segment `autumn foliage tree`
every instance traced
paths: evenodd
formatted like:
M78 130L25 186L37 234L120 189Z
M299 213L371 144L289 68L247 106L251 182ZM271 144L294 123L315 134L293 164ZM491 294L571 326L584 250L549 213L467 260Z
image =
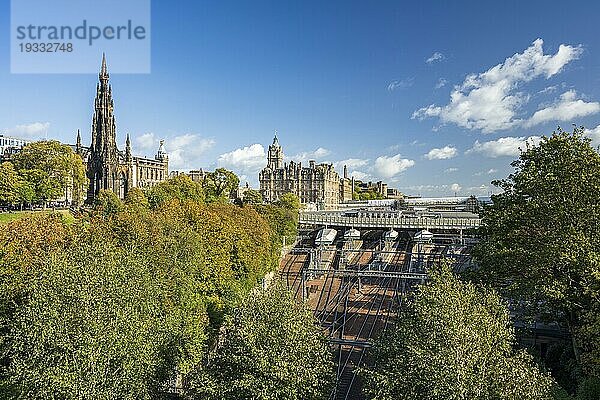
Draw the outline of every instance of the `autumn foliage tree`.
M99 210L69 226L57 216L37 215L0 227L0 398L61 398L68 399L125 398L148 399L161 397L175 383L199 365L209 344L216 339L223 317L277 264L271 253L271 226L251 208L220 204L207 205L188 199L173 199L152 209L143 205L143 193L136 193L137 201L128 201L114 209L109 200Z

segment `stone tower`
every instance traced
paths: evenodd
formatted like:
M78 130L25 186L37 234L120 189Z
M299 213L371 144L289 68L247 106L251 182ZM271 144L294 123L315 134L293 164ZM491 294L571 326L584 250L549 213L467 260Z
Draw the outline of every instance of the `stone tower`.
M119 167L118 151L116 143L116 127L114 113L114 105L112 95L112 89L110 84L105 55L103 54L101 69L99 75L99 79L94 106L94 114L92 124L92 134L89 158L87 168L87 174L90 184L88 190L88 201L96 197L100 190L110 190L119 195L118 169Z
M282 148L278 141L276 132L273 141L273 143L269 146L268 150L268 154L267 167L273 170L280 169L278 168L283 168L283 159L284 157Z

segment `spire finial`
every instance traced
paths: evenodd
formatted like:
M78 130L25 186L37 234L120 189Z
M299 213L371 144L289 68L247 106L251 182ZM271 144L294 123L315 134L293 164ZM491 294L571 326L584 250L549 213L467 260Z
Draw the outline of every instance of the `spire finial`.
M274 135L273 144L279 144L278 140L277 131L275 131Z
M103 51L102 59L102 63L100 75L103 76L108 76L107 66L105 53Z

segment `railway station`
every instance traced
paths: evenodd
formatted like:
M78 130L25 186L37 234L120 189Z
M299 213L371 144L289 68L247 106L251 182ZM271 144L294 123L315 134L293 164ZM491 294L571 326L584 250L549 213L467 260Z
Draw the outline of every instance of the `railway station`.
M465 211L432 211L427 208L398 210L388 205L384 207L301 212L299 216L299 236L297 242L281 262L281 274L298 299L304 300L313 311L336 351L337 385L329 399L343 399L360 398L360 383L356 371L365 361L365 350L372 345L372 340L383 332L395 316L399 306L413 288L427 279L426 270L437 263L450 262L457 272L471 264L470 250L475 243L474 229L480 226L480 215Z

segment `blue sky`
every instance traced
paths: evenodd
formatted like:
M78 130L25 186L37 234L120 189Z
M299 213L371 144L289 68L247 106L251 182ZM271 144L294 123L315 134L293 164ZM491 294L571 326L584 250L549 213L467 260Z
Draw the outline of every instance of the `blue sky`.
M569 130L572 123L586 126L597 145L600 141L600 39L595 28L600 6L592 2L504 1L416 2L386 1L210 2L161 0L152 2L152 61L150 74L111 74L116 111L118 142L124 144L126 132L131 134L135 154L152 155L163 138L171 155L171 169L228 167L256 186L258 170L266 163L264 153L276 130L287 157L304 162L311 158L341 166L346 163L357 178L383 180L407 193L420 195L487 194L492 188L489 181L507 176L518 148L561 125ZM84 143L89 143L96 74L11 74L9 55L10 1L2 0L0 14L3 35L0 42L0 132L23 137L47 137L73 143L77 129L81 129ZM110 71L111 54L107 54Z

